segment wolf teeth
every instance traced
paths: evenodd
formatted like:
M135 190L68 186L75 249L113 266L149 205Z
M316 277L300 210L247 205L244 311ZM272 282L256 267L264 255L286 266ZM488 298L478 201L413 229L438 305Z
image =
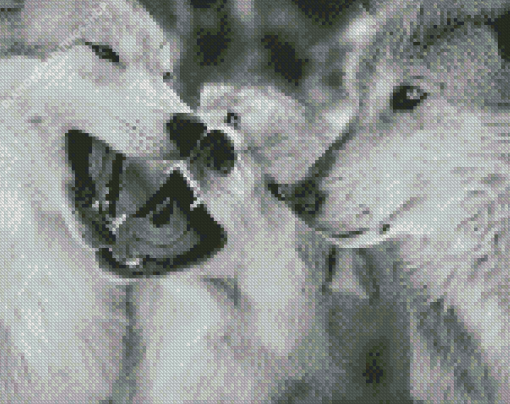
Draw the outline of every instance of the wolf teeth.
M209 253L210 247L214 248L222 242L221 229L207 214L189 181L184 168L175 163L169 171L169 162L154 165L150 162L136 161L112 150L106 144L79 130L72 130L67 133L67 147L68 159L75 176L74 184L70 188L75 217L80 221L85 243L97 250L98 260L101 267L127 277L158 275L190 263Z
M113 223L117 215L116 208L120 193L122 179L124 156L111 150L108 146L79 130L71 130L66 134L68 159L75 176L71 197L77 216L86 229L85 240L94 248L113 244L116 238Z

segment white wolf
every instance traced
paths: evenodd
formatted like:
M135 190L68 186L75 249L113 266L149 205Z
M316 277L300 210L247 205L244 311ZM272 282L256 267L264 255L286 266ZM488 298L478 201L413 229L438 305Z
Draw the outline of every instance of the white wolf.
M66 192L73 175L66 161L66 132L74 128L109 138L106 143L127 153L149 153L159 149L168 110L190 112L163 82L161 74L170 52L159 60L164 34L147 14L123 2L88 4L88 10L80 9L82 18L65 20L66 24L55 24L57 16L73 15L71 2L54 2L49 13L38 13L36 2L27 2L22 16L26 22L19 37L27 45L42 45L31 57L15 56L1 59L1 189L1 230L0 353L0 403L58 403L99 402L115 395L113 384L120 377L125 350L124 342L128 320L125 308L126 291L124 286L103 273L98 266L94 252L84 242ZM84 40L102 45L110 43L114 51L121 55L121 64L115 65L99 58L100 49L83 45ZM30 25L31 16L50 22L49 29L56 29L55 35L42 35L44 21L39 25ZM92 32L79 30L90 16L96 18ZM116 18L131 21L127 27L111 24ZM135 42L138 34L139 39L150 37L143 47ZM127 126L131 133L137 133L136 139L125 136ZM112 43L112 38L120 38L131 43ZM96 14L87 13L104 4ZM154 51L148 59L144 54L150 49ZM61 46L61 51L48 55Z
M510 332L509 284L510 242L509 123L508 95L504 93L509 70L499 56L496 38L491 30L483 25L461 20L428 31L428 35L418 39L406 27L404 16L381 16L380 28L360 65L357 83L361 97L358 119L335 152L328 170L320 172L317 189L325 194L324 205L311 219L314 226L325 231L335 243L344 248L362 248L371 257L379 296L384 299L404 300L411 315L411 385L413 397L428 402L509 402Z
M290 399L294 402L347 401L505 402L508 396L508 189L507 112L490 106L501 100L503 66L492 31L467 20L459 27L443 26L440 38L413 45L408 20L383 16L368 20L377 23L373 37L346 59L346 67L356 62L357 72L350 71L352 93L360 97L360 110L349 111L337 127L333 121L334 108L315 121L319 126L314 129L299 105L266 89L213 86L203 93L198 114L208 128L223 130L243 152L236 160L237 167L228 177L202 177L202 196L210 213L232 235L223 251L195 269L205 277L222 278L221 288L202 285L202 294L209 302L188 329L186 313L177 314L172 307L186 305L191 288L200 289L196 276L184 281L170 278L137 285L136 306L141 312L138 325L146 341L146 355L136 372L140 385L137 401L162 402L168 393L179 401L252 401ZM309 222L342 249L338 252L336 280L328 279L323 240L319 241L314 259L322 259L321 264L300 261L292 250L294 243L302 248L301 234L311 232L262 187L261 171L285 182L301 178L310 155L319 156L335 128L345 128L348 118L354 118L337 150L332 169L321 172L329 162L320 161L310 175L319 177L317 189L327 195L323 207ZM299 330L302 334L313 333L316 345L327 341L329 348L306 345L287 333ZM310 367L300 361L296 352L304 349L316 356ZM253 370L254 345L264 347L261 363ZM366 374L381 371L380 386L372 386ZM297 315L302 328L289 327L288 318ZM343 324L333 328L323 320L335 318ZM321 286L329 284L334 297L326 297ZM222 290L218 297L206 297L208 289ZM286 279L309 279L301 283L277 281L280 276ZM212 369L195 359L203 357L214 364ZM222 310L217 301L229 301L230 308ZM287 308L276 320L269 313ZM172 327L182 330L182 338L172 334ZM174 325L164 324L171 312ZM274 251L288 251L277 260ZM311 294L299 293L299 287L308 288ZM298 138L282 136L286 129ZM246 300L236 308L235 297ZM310 143L318 148L309 155ZM267 236L245 236L251 232ZM368 367L360 370L358 360ZM239 132L224 124L229 121Z
M405 46L396 47L394 33L406 25L382 16L386 24L375 25L375 36L347 58L349 90L360 99L360 109L350 106L339 124L334 122L335 107L310 123L303 106L271 88L204 87L200 109L194 113L155 75L122 45L112 47L129 62L122 69L99 60L89 48L79 45L68 51L65 67L53 58L48 65L25 58L4 60L3 67L10 75L42 66L46 71L9 88L11 97L5 99L9 113L2 116L3 156L2 241L3 259L1 302L1 402L93 402L109 399L140 402L279 402L413 402L506 402L508 395L508 161L505 114L486 111L478 100L494 100L497 90L488 71L500 70L497 46L486 28L465 25L424 48L411 46L406 36L397 36ZM180 171L189 194L195 192L206 212L226 233L224 248L179 273L133 281L108 274L96 258L96 247L81 237L87 226L77 221L66 192L79 170L70 168L66 133L78 129L92 136L91 151L108 154L102 144L134 161L157 160L136 184L151 183L167 169ZM295 182L307 173L307 167L325 151L338 129L345 130L349 121L348 133L329 173L322 172L316 186L328 195L323 208L309 222L340 246L333 261L330 244L269 191L267 176L280 182ZM161 164L179 151L166 135L167 121L178 115L204 129L186 160ZM134 338L139 356L126 365L128 338ZM133 390L124 396L113 387L134 379ZM213 168L219 160L227 165L224 173ZM124 207L140 200L135 191ZM96 166L95 179L105 182ZM289 126L298 138L288 136Z

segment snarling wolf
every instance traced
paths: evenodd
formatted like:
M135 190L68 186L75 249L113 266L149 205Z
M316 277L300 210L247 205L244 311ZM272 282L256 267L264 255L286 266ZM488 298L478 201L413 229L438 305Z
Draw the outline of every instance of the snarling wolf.
M8 49L17 54L0 60L2 117L1 175L0 403L164 402L361 402L504 403L509 401L509 208L508 69L501 17L508 6L503 2L467 3L414 1L348 2L236 1L145 2L148 12L131 1L82 2L62 1L46 5L27 1ZM167 22L154 3L173 14Z

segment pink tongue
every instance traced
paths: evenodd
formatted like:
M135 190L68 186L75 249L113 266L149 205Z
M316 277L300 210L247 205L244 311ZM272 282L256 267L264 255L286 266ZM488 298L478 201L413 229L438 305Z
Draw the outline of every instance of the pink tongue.
M73 130L66 134L68 159L76 181L68 188L74 204L75 217L80 224L85 243L99 251L99 261L104 269L129 277L148 276L156 273L160 274L194 264L200 258L210 254L224 243L223 230L210 216L204 206L198 204L196 194L179 167L179 161L151 161L127 157L110 149L105 143L81 131Z
M102 253L110 262L108 266L110 270L119 271L124 275L132 277L162 274L171 271L182 270L183 266L189 266L210 255L224 243L224 237L223 230L208 213L203 205L194 206L196 201L196 196L179 170L175 170L167 176L166 180L155 193L142 204L136 212L124 217L115 230L115 242L111 247L103 249Z
M158 227L154 226L148 218L130 218L119 227L116 243L112 247L99 249L99 260L102 267L121 276L134 278L158 275L164 275L169 272L181 271L206 259L213 256L217 250L221 249L226 241L226 237L224 231L207 212L204 206L199 206L186 215L181 211L174 211L168 224Z

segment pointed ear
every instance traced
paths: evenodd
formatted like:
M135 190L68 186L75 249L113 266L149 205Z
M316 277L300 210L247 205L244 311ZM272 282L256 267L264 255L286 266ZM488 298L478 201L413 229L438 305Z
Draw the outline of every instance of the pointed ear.
M262 87L252 86L237 87L232 85L210 84L203 87L198 112L206 122L210 122L216 125L226 125L233 126L243 133L247 143L246 147L250 148L255 156L261 160L263 172L274 178L277 183L295 183L305 176L309 168L329 147L338 136L333 124L323 117L313 118L307 114L305 107L297 101L274 88L269 86Z

